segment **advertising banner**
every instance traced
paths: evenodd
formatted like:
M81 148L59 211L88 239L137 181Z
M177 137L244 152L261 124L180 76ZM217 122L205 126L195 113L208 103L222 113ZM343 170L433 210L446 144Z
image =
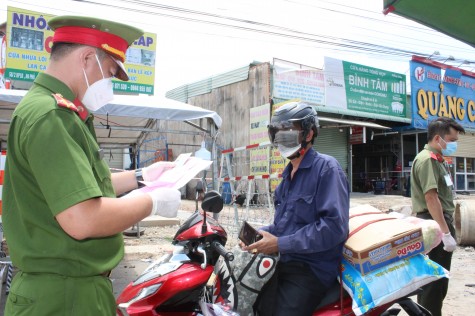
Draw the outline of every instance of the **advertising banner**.
M1 36L0 34L0 89L3 89L7 87L5 79L6 63L6 36Z
M8 7L7 24L7 36L8 42L7 46L6 61L7 67L5 73L5 79L33 82L39 72L46 70L52 45L52 41L54 32L47 26L47 21L55 16L46 14L12 7ZM156 44L156 35L151 33L146 33L140 38L127 50L125 66L129 75L130 80L127 83L119 80L113 80L115 91L129 92L133 93L150 94L154 94L155 66Z
M270 162L271 166L270 167L270 174L282 174L288 160L286 158L282 157L278 149L276 148L271 148L271 158ZM276 179L271 179L271 192L274 192L281 180L280 178Z
M284 99L291 99L298 98L304 101L316 104L317 105L323 105L325 100L325 89L324 74L322 70L318 69L291 69L282 67L274 64L273 79L273 97Z
M470 76L464 75L458 68L449 68L444 70L437 66L416 61L410 61L411 85L412 127L419 129L427 129L428 122L439 117L451 117L467 129L475 129L475 78Z
M270 174L282 174L283 171L289 160L282 156L277 148L272 147L271 149L270 170ZM280 107L287 103L292 102L301 101L298 99L293 99L284 102L273 104L272 109L272 114ZM271 191L274 192L278 185L281 181L281 177L277 179L271 179Z
M331 58L325 56L325 106L363 112L379 114L397 117L406 117L406 75L357 64Z
M267 128L270 118L270 104L264 104L250 109L250 144L257 144L265 142L269 140L268 135ZM250 150L250 175L256 175L269 174L269 146L264 148Z

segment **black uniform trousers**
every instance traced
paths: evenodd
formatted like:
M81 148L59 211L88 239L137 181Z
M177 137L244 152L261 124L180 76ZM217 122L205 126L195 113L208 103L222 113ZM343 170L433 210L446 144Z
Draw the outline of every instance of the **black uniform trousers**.
M448 290L449 278L442 278L434 282L430 283L423 287L423 292L417 296L418 303L430 311L433 316L442 316L442 306ZM452 252L448 252L443 249L444 246L442 242L427 254L431 260L439 264L447 270L450 271L452 255ZM452 216L444 212L444 217L449 228L451 234L455 239L456 235ZM424 219L432 219L432 218L429 212L417 213L417 217Z

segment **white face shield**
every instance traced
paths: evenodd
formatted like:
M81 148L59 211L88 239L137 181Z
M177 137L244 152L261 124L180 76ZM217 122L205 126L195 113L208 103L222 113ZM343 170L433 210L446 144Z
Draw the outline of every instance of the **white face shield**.
M287 147L294 147L298 145L300 145L300 134L304 131L298 130L280 130L276 132L273 143L276 145L281 145Z
M280 130L275 133L273 144L275 146L278 148L281 155L287 158L291 156L297 152L301 147L301 138L302 130Z

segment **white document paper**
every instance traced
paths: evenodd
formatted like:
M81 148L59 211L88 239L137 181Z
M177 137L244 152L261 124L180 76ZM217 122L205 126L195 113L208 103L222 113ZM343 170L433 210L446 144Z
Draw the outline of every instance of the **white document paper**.
M164 172L156 181L150 182L143 182L146 186L138 190L142 192L149 192L161 187L173 188L178 189L184 186L198 174L199 172L204 170L209 167L212 163L212 161L199 158L195 157L191 157L191 153L179 155L175 161L176 165L175 167Z

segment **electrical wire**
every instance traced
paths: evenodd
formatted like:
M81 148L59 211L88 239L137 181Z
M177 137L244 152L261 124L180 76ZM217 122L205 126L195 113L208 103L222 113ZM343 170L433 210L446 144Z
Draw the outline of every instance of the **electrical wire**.
M418 32L418 34L425 34L433 36L446 37L448 36L430 28L426 27L422 27L404 24L377 18L368 17L368 16L354 14L353 12L346 12L327 8L319 6L312 4L303 3L299 1L291 0L283 0L290 3L292 3L307 6L312 8L316 8L320 10L325 10L336 13L353 17L357 17L362 20L375 22L380 23L384 26L387 31L388 25L392 25L409 30ZM419 47L423 43L433 44L433 42L419 37L417 38L407 36L399 34L393 34L396 38L401 39L401 38L406 39L417 41ZM344 7L353 10L357 10L362 11L366 14L376 14L381 17L381 12L377 12L335 3L326 1L319 1L322 2L329 3ZM353 27L360 29L364 31L376 31L373 29L365 28L357 25ZM395 15L391 15L392 18L400 19L406 21L408 19ZM473 48L468 48L459 50L473 53ZM400 39L398 43L405 44ZM380 33L381 34L387 35L385 33Z
M415 51L406 50L397 48L362 42L339 38L308 33L277 26L273 26L283 31L295 33L296 35L279 32L228 24L206 20L202 20L191 18L169 15L171 14L160 13L137 9L127 8L115 5L112 5L114 8L132 10L138 13L149 14L174 18L184 20L188 22L196 22L237 29L243 31L249 31L266 35L278 36L286 38L304 41L308 41L325 45L336 46L371 52L375 52L383 54L389 54L402 56L423 55ZM80 2L85 2L97 5L101 5L110 7L111 5L109 4L98 3L93 1L84 0ZM336 42L338 41L348 42L348 44ZM254 23L252 24L267 25L260 23ZM318 38L311 38L313 37L320 37ZM121 2L120 0L115 2Z
M341 38L309 33L287 28L281 26L264 23L221 15L217 14L170 6L138 0L118 0L113 3L121 2L150 8L189 14L228 20L245 24L251 24L254 28L244 26L227 24L224 23L173 15L157 12L153 12L132 8L128 8L117 5L111 5L116 8L123 10L133 10L140 13L156 15L185 20L189 22L206 23L218 26L229 27L244 31L259 33L268 35L279 36L302 41L311 41L325 45L333 45L368 52L383 54L409 57L413 55L429 56L430 55L419 52L381 45ZM87 0L78 0L81 2L85 2L97 5L111 6L109 4L99 3L95 1ZM275 30L279 30L280 32L271 31L255 28L257 26L268 28ZM317 39L308 37L318 37ZM458 59L456 62L462 61Z
M306 32L271 24L221 15L212 13L193 10L139 0L116 0L114 3L120 2L131 5L142 7L145 9L132 8L117 5L113 5L89 0L81 1L76 1L90 4L111 7L121 10L133 11L142 14L182 20L188 22L209 24L221 27L231 28L253 34L260 34L288 40L293 40L297 43L284 42L287 45L304 46L303 42L310 42L312 47L316 44L320 45L318 48L336 52L346 52L356 54L362 54L388 60L403 61L413 55L430 56L419 51L397 48L389 46L357 41L349 39ZM181 14L217 19L218 21L208 20L158 12L153 12L144 8L168 11ZM327 10L335 12L339 14L351 14L340 10L313 5L309 5L322 10ZM376 14L376 12L361 9L325 1L328 3L342 6L354 10L361 10L367 13ZM378 19L358 15L358 17L379 21L383 21ZM239 25L220 22L221 20L230 21ZM229 38L245 38L243 37L225 35ZM302 4L301 2L287 0L287 2ZM463 60L456 59L453 63L459 63ZM207 33L213 36L224 36L222 35ZM469 64L475 63L473 60L468 60ZM444 57L439 56L440 60L444 60ZM26 2L16 1L20 4ZM269 42L275 42L274 39ZM438 34L442 33L434 32Z

